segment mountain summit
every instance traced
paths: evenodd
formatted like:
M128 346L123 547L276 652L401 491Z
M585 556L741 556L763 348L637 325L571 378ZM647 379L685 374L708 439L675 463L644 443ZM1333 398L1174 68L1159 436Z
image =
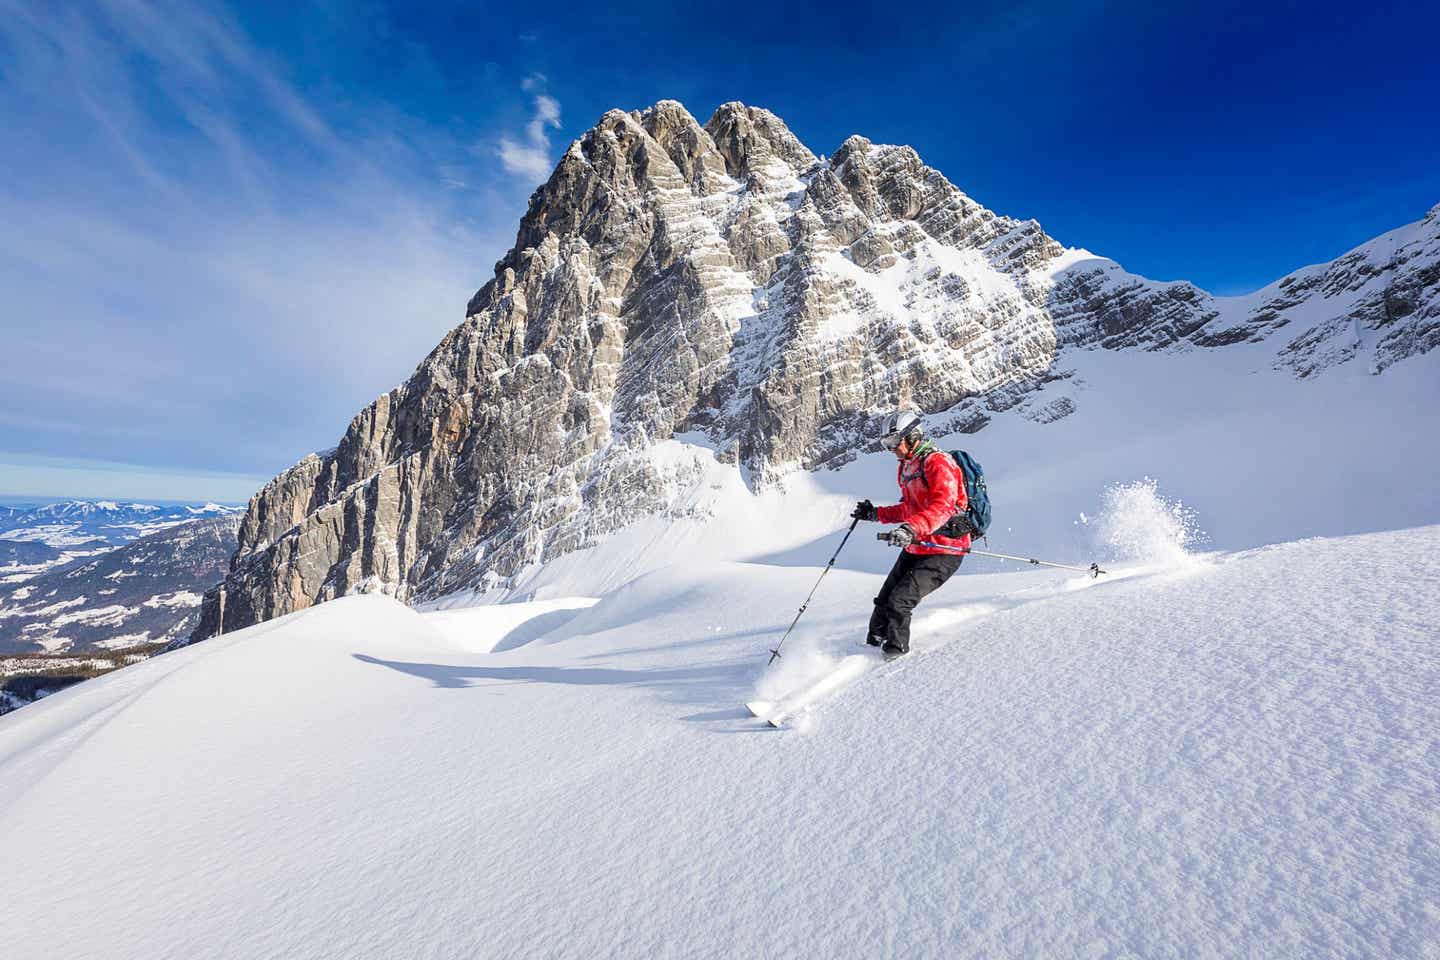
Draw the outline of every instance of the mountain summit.
M612 110L567 149L548 181L532 196L513 247L469 303L465 320L442 340L408 380L357 414L335 450L306 458L268 484L251 501L224 589L226 631L350 593L380 591L411 602L466 588L503 590L527 569L585 547L645 517L695 511L693 492L704 479L692 460L659 452L675 438L738 468L753 491L771 488L793 472L840 465L868 445L872 414L901 401L931 414L937 433L980 430L994 413L1025 404L1037 388L1066 374L1056 357L1076 347L1180 349L1263 343L1269 363L1305 378L1346 362L1376 373L1440 343L1440 211L1246 297L1217 298L1187 282L1151 282L1084 250L1063 247L1032 220L1012 220L980 206L905 146L886 146L852 135L829 158L817 157L768 110L727 102L702 126L676 101L663 101L643 111ZM195 640L215 634L219 624L219 590L208 594ZM1066 398L1025 410L1041 423L1071 414L1075 405Z

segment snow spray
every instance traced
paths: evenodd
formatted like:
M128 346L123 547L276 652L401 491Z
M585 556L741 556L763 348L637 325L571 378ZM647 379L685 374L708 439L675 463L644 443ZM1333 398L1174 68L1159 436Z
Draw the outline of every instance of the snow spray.
M786 649L785 656L778 659L755 680L754 691L756 697L765 700L777 699L827 673L838 665L843 655L828 647L834 646L817 636L801 633Z
M1187 548L1205 541L1207 537L1198 524L1197 514L1178 500L1159 495L1157 480L1146 477L1138 481L1112 484L1105 489L1100 516L1093 518L1082 517L1083 522L1093 525L1099 549L1110 559L1116 561L1133 561L1164 566L1185 565L1194 559Z

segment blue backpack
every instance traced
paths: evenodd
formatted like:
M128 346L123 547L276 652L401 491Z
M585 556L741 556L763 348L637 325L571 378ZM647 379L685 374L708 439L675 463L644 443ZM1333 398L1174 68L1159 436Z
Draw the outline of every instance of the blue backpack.
M991 522L991 510L985 478L980 464L965 451L956 450L948 453L960 468L964 479L967 501L967 508L963 515L970 528L971 536L983 538Z

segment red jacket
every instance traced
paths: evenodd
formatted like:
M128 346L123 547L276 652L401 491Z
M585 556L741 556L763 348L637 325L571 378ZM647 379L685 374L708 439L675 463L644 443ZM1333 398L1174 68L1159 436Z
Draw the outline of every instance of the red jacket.
M932 533L958 512L964 511L968 505L962 471L953 458L943 451L930 447L917 456L900 462L897 477L902 493L902 503L877 508L877 521L888 524L906 523L915 531L917 541L923 540L958 549L969 549L971 537L951 538ZM939 550L912 544L904 549L911 554L934 554L955 555L952 550Z

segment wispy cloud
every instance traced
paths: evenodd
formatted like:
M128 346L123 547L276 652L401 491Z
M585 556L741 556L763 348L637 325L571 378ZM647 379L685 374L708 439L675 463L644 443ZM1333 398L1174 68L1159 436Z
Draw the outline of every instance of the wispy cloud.
M361 103L342 116L255 45L223 5L199 0L104 0L76 5L0 0L0 169L0 326L5 330L0 355L0 455L60 455L248 475L274 472L307 451L334 443L357 408L401 380L463 314L463 306L512 238L526 193L488 157L489 170L466 149L474 134L430 127L381 103ZM533 147L558 120L559 104L541 93L524 141Z
M505 169L512 173L540 180L549 176L552 168L548 130L560 128L561 105L555 98L543 92L546 81L545 75L536 73L522 79L521 88L527 92L535 92L532 117L525 127L523 137L518 139L507 136L501 136L495 150Z

